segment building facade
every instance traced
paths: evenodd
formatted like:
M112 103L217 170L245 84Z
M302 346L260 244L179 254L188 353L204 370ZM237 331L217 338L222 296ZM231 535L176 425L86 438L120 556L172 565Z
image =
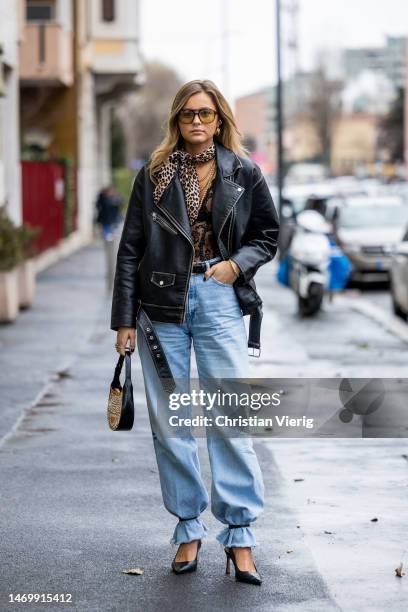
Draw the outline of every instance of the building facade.
M235 114L238 126L245 139L252 144L256 161L260 160L263 171L267 173L274 174L277 168L277 154L276 133L277 127L276 110L277 86L273 85L236 99L235 106ZM317 140L316 131L306 112L310 100L313 93L313 73L300 71L283 83L283 110L285 125L283 140L286 161L300 161L319 154L320 150Z
M405 87L407 59L406 50L407 38L400 36L387 36L386 43L383 47L378 47L347 49L344 52L344 62L345 80L347 81L355 78L362 72L367 70L386 75L396 88Z
M273 94L272 88L266 88L239 98L235 101L235 116L238 127L244 138L246 145L258 160L265 159L268 167L265 167L265 162L260 164L264 172L272 172L275 168L273 163L274 155L270 150L271 146L275 142L274 133L274 118L273 114L274 107L269 97Z
M22 217L21 202L21 192L19 128L19 91L18 46L23 34L22 25L23 2L0 2L0 206L5 206L9 217L18 225L21 224Z
M81 162L78 179L79 198L83 201L94 201L97 191L111 181L110 134L111 111L122 95L139 88L144 83L143 64L140 52L140 0L90 0L86 3L77 2L77 58L79 77L78 115L79 151ZM92 220L88 210L83 209L82 226L90 230Z
M73 190L72 196L75 200L75 229L80 235L81 242L86 244L92 237L95 199L100 188L110 182L110 124L111 108L124 93L139 87L142 80L142 61L139 49L139 0L25 0L25 18L23 42L20 47L20 109L22 152L26 159L44 159L65 160L76 177L64 188Z

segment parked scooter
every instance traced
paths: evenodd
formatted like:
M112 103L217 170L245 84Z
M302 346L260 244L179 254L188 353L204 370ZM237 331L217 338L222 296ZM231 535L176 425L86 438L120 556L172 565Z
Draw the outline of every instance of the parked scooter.
M296 293L298 300L298 311L302 317L314 315L320 310L325 292L329 285L329 270L331 251L331 244L329 238L332 229L321 214L314 210L305 210L297 215L297 223L294 235L289 250L289 267L288 274L289 285Z

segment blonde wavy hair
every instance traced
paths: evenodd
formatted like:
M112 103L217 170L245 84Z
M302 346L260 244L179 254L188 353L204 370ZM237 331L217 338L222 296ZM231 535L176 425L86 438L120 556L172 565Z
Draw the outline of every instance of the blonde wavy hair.
M180 88L176 94L172 104L170 114L166 123L166 132L164 137L160 144L155 148L151 155L149 163L149 174L152 181L157 184L155 175L161 165L166 161L168 157L181 143L181 134L178 125L178 113L182 109L189 98L196 93L203 92L207 93L212 99L222 121L219 135L214 134L214 141L215 139L238 155L249 157L249 151L242 143L242 135L239 131L236 125L232 110L227 101L213 81L205 79L206 80L193 80L186 83Z

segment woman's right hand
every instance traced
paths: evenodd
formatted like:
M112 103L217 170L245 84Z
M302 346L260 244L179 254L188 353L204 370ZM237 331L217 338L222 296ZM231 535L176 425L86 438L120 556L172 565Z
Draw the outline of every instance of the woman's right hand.
M129 347L132 353L134 352L135 348L136 329L128 327L119 327L117 333L116 348L117 352L121 354L121 355L125 355L125 351L126 345L129 339Z

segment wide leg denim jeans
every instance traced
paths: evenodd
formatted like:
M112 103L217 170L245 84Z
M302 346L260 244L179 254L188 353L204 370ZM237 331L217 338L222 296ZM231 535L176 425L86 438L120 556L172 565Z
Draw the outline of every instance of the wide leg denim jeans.
M185 323L179 324L153 321L156 333L162 344L174 378L189 381L191 348L193 342L199 378L246 378L249 373L249 360L245 324L238 300L232 285L222 283L213 277L205 282L203 273L191 275L189 283ZM176 545L205 537L209 530L200 516L209 504L209 496L201 477L196 438L192 434L179 437L168 437L161 431L159 415L160 395L163 391L148 348L142 332L137 329L137 344L142 366L149 415L164 505L168 511L179 519L170 542ZM216 537L222 546L244 547L257 545L251 525L263 511L264 501L264 484L258 460L250 437L218 437L206 435L212 477L211 494L211 512L225 526ZM235 525L248 525L241 528Z

